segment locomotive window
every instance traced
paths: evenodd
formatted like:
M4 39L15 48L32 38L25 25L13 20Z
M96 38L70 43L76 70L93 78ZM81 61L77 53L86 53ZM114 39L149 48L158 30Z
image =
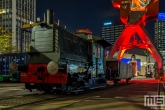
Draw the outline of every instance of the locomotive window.
M96 44L95 53L96 57L99 58L101 57L101 46L97 45Z
M79 40L80 40L78 36L74 35L72 35L72 45L73 53L74 55L78 55L79 57L80 53L80 47Z
M73 42L73 49L74 55L80 55L80 48L79 43L78 43L74 41Z
M81 55L84 57L86 57L88 53L88 43L82 40L80 43L81 45Z
M64 37L64 45L65 43L64 48L65 52L69 54L73 54L72 45L72 41L71 40Z

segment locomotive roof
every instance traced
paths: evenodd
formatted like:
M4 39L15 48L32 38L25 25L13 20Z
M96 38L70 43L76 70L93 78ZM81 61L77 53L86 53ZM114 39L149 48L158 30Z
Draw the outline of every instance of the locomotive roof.
M74 33L62 27L58 27L61 28L68 32L77 36L85 39L88 40L87 37L87 35L92 35L92 40L94 40L94 42L99 44L103 46L105 48L109 46L111 46L113 45L101 37L97 36L93 34L81 33Z
M97 36L93 34L81 33L74 33L68 30L63 27L57 25L57 23L54 23L54 25L61 29L62 29L70 33L70 34L77 35L75 36L80 37L84 39L89 40L87 37L87 35L92 35L92 40L94 40L94 42L99 44L103 46L105 48L109 46L111 46L113 45L101 37ZM47 25L44 23L42 23L39 25L43 24Z

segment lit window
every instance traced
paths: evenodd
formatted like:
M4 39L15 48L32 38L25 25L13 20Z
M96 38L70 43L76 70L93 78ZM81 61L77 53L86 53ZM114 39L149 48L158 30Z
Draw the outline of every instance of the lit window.
M95 51L97 59L98 58L102 57L101 56L101 46L97 45L96 46L96 50Z
M6 9L6 12L9 12L9 9Z

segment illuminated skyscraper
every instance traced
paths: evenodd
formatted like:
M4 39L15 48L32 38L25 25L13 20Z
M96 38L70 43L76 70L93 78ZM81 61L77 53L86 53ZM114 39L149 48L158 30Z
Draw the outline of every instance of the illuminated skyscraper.
M155 24L155 43L158 50L159 50L163 57L164 60L165 58L165 13L159 13L158 18Z
M0 26L5 30L14 32L13 33L13 37L12 42L11 40L12 45L16 45L18 49L20 46L20 30L19 26L23 24L30 23L31 23L35 22L36 18L36 0L0 0ZM26 47L30 40L29 38L30 34L28 33L24 33L23 36L27 38L23 40L25 41L22 41L24 45L23 46L24 52L26 49Z
M103 38L112 44L114 44L117 39L120 35L124 28L124 24L122 23L120 22L122 21L117 21L113 22L109 22L105 23L104 24L102 28L102 38Z

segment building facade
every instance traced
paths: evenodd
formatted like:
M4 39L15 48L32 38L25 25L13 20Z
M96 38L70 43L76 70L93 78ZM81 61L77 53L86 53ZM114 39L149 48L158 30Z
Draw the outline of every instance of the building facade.
M158 18L155 24L155 43L157 48L163 57L164 60L165 58L165 13L159 13Z
M36 18L36 0L0 0L0 26L2 26L3 30L10 31L12 32L12 38L13 36L11 43L13 45L19 50L20 48L20 35L21 31L19 27L20 27L20 25L28 23L32 23L35 22ZM23 51L26 51L26 48L30 41L30 33L25 33L24 31L23 36L22 47Z
M102 28L102 38L103 38L109 42L109 43L114 44L122 32L124 28L124 24L120 21L113 21L115 22L110 22L104 23L103 27Z

